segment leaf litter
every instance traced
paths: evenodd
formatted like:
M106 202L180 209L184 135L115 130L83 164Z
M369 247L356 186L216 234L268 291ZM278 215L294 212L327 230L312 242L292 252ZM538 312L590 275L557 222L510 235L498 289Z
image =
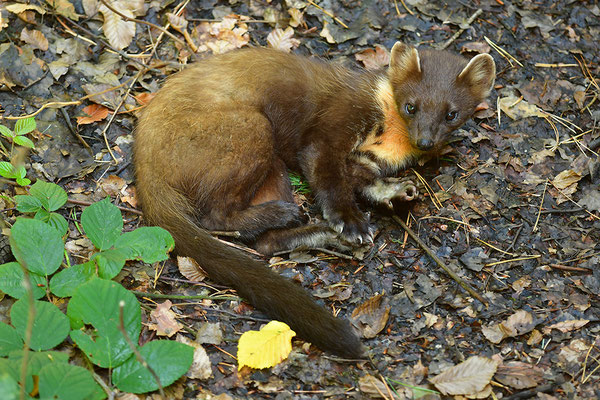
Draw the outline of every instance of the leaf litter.
M384 68L395 40L439 46L464 29L447 47L465 55L490 52L499 67L496 85L487 105L458 132L449 153L416 169L432 191L409 205L403 217L432 251L481 293L489 307L472 298L442 272L384 211L371 214L379 229L373 250L356 259L310 249L272 259L274 270L302 285L340 316L356 315L371 353L369 362L350 363L335 360L295 338L290 356L275 368L237 375L235 358L239 334L267 322L231 291L189 272L198 268L183 261L148 266L132 261L118 278L127 288L177 295L218 295L231 300L171 299L185 328L177 326L170 307L163 312L168 331L177 330L178 341L198 340L190 375L169 388L177 399L203 396L294 398L413 398L426 389L461 396L498 398L530 393L541 398L599 398L600 345L598 341L600 237L600 130L600 66L600 10L596 2L480 2L476 5L457 1L384 1L188 2L106 2L126 16L150 22L155 27L123 19L99 1L56 0L31 4L0 4L0 114L7 118L37 112L45 103L54 102L36 115L37 129L31 137L36 145L26 163L28 177L60 182L73 201L60 211L71 225L67 246L74 259L87 259L92 245L75 228L83 206L109 195L125 210L136 206L130 150L136 110L148 102L165 77L193 60L253 44L272 47L371 69ZM125 211L125 229L133 229L143 222L137 213ZM17 214L6 201L2 219L11 224ZM318 219L310 193L302 201L311 216ZM3 185L3 195L25 194L21 189ZM0 310L8 310L12 300L6 296L0 300ZM0 123L14 129L14 121L4 118ZM483 10L470 24L476 6ZM146 300L150 310L158 311L156 304ZM145 325L144 337L155 334ZM115 166L108 149L120 162Z

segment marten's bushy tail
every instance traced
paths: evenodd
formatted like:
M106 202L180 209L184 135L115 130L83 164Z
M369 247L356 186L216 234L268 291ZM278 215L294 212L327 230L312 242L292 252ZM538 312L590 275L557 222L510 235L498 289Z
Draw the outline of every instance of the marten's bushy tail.
M220 242L194 222L193 210L187 199L171 187L153 187L151 193L140 191L145 218L151 223L163 227L171 233L174 238L178 254L194 258L214 281L235 289L241 297L271 318L287 323L300 337L322 349L343 357L360 358L363 350L359 339L354 333L347 321L336 318L323 308L317 305L308 293L300 286L272 271L266 264Z

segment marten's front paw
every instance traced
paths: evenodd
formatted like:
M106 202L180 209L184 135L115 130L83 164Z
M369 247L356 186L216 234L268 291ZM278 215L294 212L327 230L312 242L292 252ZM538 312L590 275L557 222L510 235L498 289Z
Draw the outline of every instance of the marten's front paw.
M328 220L331 227L342 236L344 240L351 244L356 244L373 243L373 231L370 229L368 221L369 217L358 210L346 210L342 212L335 212L327 213L326 217Z
M391 207L391 203L392 199L398 199L404 201L413 201L418 195L418 190L412 181L408 179L394 178L383 178L375 181L372 185L368 186L363 190L366 197L375 202L385 204Z

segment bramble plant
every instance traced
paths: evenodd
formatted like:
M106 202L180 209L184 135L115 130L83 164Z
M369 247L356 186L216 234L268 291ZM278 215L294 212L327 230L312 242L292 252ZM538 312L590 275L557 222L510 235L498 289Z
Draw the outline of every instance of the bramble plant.
M143 393L159 389L157 377L162 387L170 385L188 370L192 362L193 348L177 342L166 340L155 340L137 348L156 376L139 362L130 343L137 344L141 330L141 307L134 294L110 279L119 273L127 260L138 260L149 263L166 259L174 246L173 239L167 231L157 227L144 227L122 234L123 222L120 210L106 199L87 207L81 215L81 224L86 234L98 251L93 254L88 262L67 267L64 263L65 259L63 224L54 212L66 202L66 193L57 185L37 181L28 195L17 198L18 209L35 214L34 219L19 217L11 229L10 242L12 251L17 261L0 265L0 290L17 299L10 310L11 326L0 321L0 392L9 398L19 398L22 383L26 394L39 392L39 398L82 399L103 399L107 395L93 379L93 365L112 370L112 383L120 390L133 393ZM89 369L69 364L69 354L51 350L64 342L68 335L91 363ZM55 305L56 297L70 297L66 315ZM29 328L28 356L25 366L23 347ZM21 382L22 367L26 368L25 381ZM31 289L27 289L25 272L29 278ZM36 300L45 296L53 302ZM30 318L34 318L32 327L28 328ZM122 334L124 329L130 341Z
M17 120L13 131L4 125L0 125L0 134L11 141L11 146L18 145L30 148L35 148L34 143L28 138L25 135L36 129L36 123L34 117ZM22 186L30 185L31 181L25 177L26 175L26 171L24 166L16 166L9 162L5 161L0 161L0 175L5 178L11 179L15 179L18 184ZM13 150L12 146L9 157L12 157Z

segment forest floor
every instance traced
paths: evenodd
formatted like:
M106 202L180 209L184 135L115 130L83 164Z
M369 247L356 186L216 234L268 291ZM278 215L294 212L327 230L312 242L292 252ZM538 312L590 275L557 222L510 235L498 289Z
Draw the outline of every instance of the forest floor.
M369 349L368 361L342 361L294 338L294 349L286 360L271 369L238 371L235 357L239 333L262 326L263 316L241 301L171 300L183 333L203 345L211 362L204 378L184 377L167 389L173 398L266 398L281 399L446 397L438 392L474 395L472 388L452 390L429 381L437 375L460 386L461 377L482 374L485 388L479 388L479 398L600 399L600 128L600 8L596 1L461 0L221 1L115 1L116 7L137 20L128 23L93 0L56 0L54 9L42 0L16 9L0 3L0 116L0 123L12 127L12 117L33 113L49 102L56 102L36 114L35 146L26 163L28 178L58 182L73 200L63 212L71 223L68 250L85 258L91 245L74 227L83 205L111 196L114 203L128 210L138 208L131 156L135 115L168 76L197 59L246 46L268 46L331 60L356 68L381 68L389 61L388 51L397 40L419 47L444 47L468 57L485 52L495 59L498 78L487 105L457 133L444 156L405 172L419 184L420 198L404 205L398 214L436 256L477 292L478 299L464 290L405 231L388 211L374 210L371 217L378 230L373 247L360 257L311 249L283 254L268 260L279 273L302 283L320 302L346 319L352 316ZM116 279L129 289L171 295L191 295L218 291L209 279L198 285L182 277L174 260L154 266L130 263ZM296 196L308 215L318 215L310 192ZM144 223L139 212L124 211L127 230ZM18 214L6 198L2 218L9 226ZM147 310L145 321L150 323L150 311L165 300L141 298ZM0 320L6 320L12 299L0 297ZM1 194L10 198L24 189L4 183ZM158 334L144 324L141 342ZM474 363L470 370L448 368L468 360ZM491 362L494 370L485 372L476 362Z

